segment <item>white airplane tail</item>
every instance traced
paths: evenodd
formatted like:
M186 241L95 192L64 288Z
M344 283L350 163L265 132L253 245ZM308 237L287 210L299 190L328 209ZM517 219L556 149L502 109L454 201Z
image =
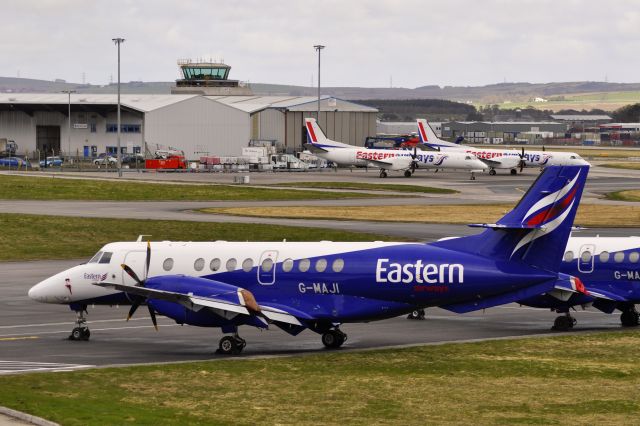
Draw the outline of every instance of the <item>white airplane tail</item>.
M318 125L315 118L305 118L305 123L307 131L308 137L309 142L314 146L321 148L334 148L341 147L339 148L352 147L350 145L328 139Z
M439 139L433 130L425 119L417 119L418 128L418 132L420 139L421 143L427 145L431 147L460 147L457 144L446 141Z

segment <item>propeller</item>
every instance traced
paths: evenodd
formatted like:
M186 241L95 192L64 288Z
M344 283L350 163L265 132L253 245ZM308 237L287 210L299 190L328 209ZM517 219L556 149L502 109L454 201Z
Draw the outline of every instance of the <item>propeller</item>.
M413 154L411 155L412 159L411 165L410 167L412 175L414 173L416 168L417 168L417 144L414 148Z
M144 287L148 277L150 262L151 252L150 241L147 245L144 274L144 279L141 280L132 268L125 264L121 264L122 269L136 282L135 286ZM133 298L132 305L128 313L127 320L128 322L130 320L140 305L146 301L146 298L141 296L134 296ZM149 305L147 305L152 322L157 332L158 329L157 322L154 309Z
M524 147L522 147L522 150L520 155L519 153L520 161L518 165L521 174L526 164L524 159L525 151Z

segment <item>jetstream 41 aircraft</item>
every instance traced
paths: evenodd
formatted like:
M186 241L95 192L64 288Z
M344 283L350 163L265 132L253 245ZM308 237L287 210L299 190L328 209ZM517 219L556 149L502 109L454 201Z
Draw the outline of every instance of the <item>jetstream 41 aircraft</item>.
M529 306L548 308L565 315L556 318L553 329L566 330L573 327L577 322L569 313L573 307L591 305L600 311L611 314L616 310L622 311L620 318L623 326L639 326L639 314L634 305L640 302L640 237L615 238L611 237L571 237L565 250L561 271L580 278L585 286L587 294L579 294L558 290L519 301L519 303Z
M239 353L247 343L238 336L238 326L247 325L265 329L274 324L294 336L306 329L322 334L323 345L332 348L342 346L347 336L338 328L342 323L372 321L405 314L417 308L441 306L459 314L525 299L554 290L582 291L580 279L558 272L588 172L586 167L550 167L544 170L516 207L495 224L477 225L487 229L478 235L431 243L237 242L153 242L120 242L107 244L88 262L55 275L30 288L29 297L40 302L66 304L78 313L77 325L72 334L72 339L89 339L84 312L89 304L131 304L130 317L141 304L147 304L154 326L156 313L172 318L179 324L221 328L226 335L219 342L219 353Z
M531 151L525 152L524 146L520 152L516 150L475 148L470 146L462 146L438 138L425 119L417 119L420 139L422 143L433 148L439 149L443 152L449 153L453 151L461 151L472 154L483 162L490 168L489 175L496 175L496 169L509 169L512 175L517 174L518 167L522 173L522 170L525 166L532 167L544 167L554 165L589 165L589 163L583 159L577 154L569 152L537 151Z
M388 170L395 171L404 171L404 177L410 177L417 167L436 169L459 169L471 171L471 180L475 180L475 172L480 172L488 168L485 164L470 154L460 151L449 151L445 153L436 151L419 152L417 147L411 150L371 149L357 147L327 139L314 118L306 118L306 127L310 143L306 145L314 155L343 166L370 166L380 168L380 178L386 178Z

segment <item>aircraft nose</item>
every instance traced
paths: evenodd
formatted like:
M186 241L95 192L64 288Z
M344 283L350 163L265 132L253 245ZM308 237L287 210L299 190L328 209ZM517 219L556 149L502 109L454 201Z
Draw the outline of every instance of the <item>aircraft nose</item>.
M42 282L35 285L29 289L28 293L28 297L33 300L36 301L43 301L44 297L43 286L44 282Z
M28 297L35 301L43 303L60 303L69 300L69 295L65 293L64 281L57 276L54 276L46 279L31 287L28 292Z

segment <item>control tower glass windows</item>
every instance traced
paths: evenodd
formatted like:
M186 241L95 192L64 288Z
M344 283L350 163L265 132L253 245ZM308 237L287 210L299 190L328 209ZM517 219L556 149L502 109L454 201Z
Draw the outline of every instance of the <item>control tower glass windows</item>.
M182 67L184 78L188 80L205 80L209 79L220 80L226 80L228 75L229 69L228 67L204 67L190 66Z

